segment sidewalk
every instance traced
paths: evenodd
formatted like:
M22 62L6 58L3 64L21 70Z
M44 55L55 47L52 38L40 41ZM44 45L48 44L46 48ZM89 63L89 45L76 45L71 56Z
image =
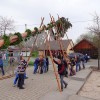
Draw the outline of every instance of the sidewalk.
M90 74L92 70L88 68L87 69L79 71L75 76L69 78L68 87L62 92L61 93L57 91L54 91L45 95L45 96L39 99L40 100L90 100L90 99L78 96L77 94L84 84L86 80Z
M88 68L84 69L86 70L82 70L78 72L77 72L76 76L71 77L67 78L64 79L68 82L68 86L65 90L64 88L64 91L60 93L58 90L57 84L53 70L52 64L51 66L50 64L50 69L48 73L40 74L35 74L37 75L32 74L33 72L33 67L29 67L27 70L27 74L29 78L25 80L25 87L24 85L25 89L23 90L19 90L19 88L15 87L13 87L13 81L14 77L8 79L0 80L0 100L91 100L83 97L78 96L77 94L81 88L84 84L84 83L86 80L86 79L91 72L92 71Z

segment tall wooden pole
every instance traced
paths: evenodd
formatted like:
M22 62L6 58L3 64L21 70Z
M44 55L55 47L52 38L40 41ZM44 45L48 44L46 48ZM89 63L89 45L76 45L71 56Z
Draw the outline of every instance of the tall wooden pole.
M31 57L34 46L38 37L38 34L37 34L34 42L32 46L32 48L29 56L27 60L28 64L29 63L30 57ZM41 17L41 22L40 27L40 29L42 25L44 20L44 16L42 19Z
M50 47L50 37L48 42L48 36L46 40L48 47L49 51L51 60L53 65L54 72L57 82L59 91L61 92L61 87L60 82L58 76L58 72L57 74L56 68L54 63L53 58Z

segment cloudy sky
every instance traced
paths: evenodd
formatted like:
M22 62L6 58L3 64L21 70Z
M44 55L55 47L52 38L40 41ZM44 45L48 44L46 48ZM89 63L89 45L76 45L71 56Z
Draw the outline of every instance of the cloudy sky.
M16 28L15 32L16 31L24 32L25 28L25 24L27 24L27 27L31 29L32 29L36 26L40 26L39 25L41 21L41 17L43 17L45 18L44 23L46 24L51 21L50 20L49 13L55 17L56 20L57 18L57 14L62 17L63 16L70 19L68 20L72 23L73 27L69 30L68 31L68 37L74 41L82 34L87 32L89 30L85 29L90 25L93 24L91 23L93 22L88 20L92 20L93 16L92 15L96 12L99 16L100 14L100 0L0 0L0 16L2 16L14 19Z

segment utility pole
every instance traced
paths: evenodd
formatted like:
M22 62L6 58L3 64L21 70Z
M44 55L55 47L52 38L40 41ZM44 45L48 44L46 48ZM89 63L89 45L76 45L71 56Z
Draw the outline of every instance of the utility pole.
M27 28L27 24L25 24L25 32Z
M27 41L24 43L26 44L25 49L26 47L26 58L27 56ZM27 29L27 24L25 24L25 32Z

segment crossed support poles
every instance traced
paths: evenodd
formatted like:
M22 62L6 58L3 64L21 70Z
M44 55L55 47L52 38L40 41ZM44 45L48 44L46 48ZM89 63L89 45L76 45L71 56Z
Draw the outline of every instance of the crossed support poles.
M61 92L61 87L59 79L58 74L56 70L55 64L54 63L53 58L50 47L50 43L48 39L48 33L46 37L46 42L48 46L49 51L51 60L53 65L54 72L57 82L59 91ZM37 35L33 44L32 47L30 54L30 55L27 60L28 64L30 59L30 58L32 54L33 49L38 37L38 35ZM44 19L45 18L40 19L42 20L40 27L42 26Z
M49 31L46 30L47 35L46 40L46 44L47 44L50 55L50 56L52 63L54 71L54 72L56 79L59 91L61 92L61 87L58 74L56 70L55 64L54 63L52 54L50 46L50 36L48 40ZM34 48L34 46L38 38L38 34L37 34L34 42L32 46L32 48L30 52L30 54L27 60L27 63L29 63L30 58L32 54L32 52ZM57 40L59 45L60 45L60 49L62 50L64 57L65 57L62 44L61 43L59 39ZM43 24L44 18L41 18L41 22L40 27L40 29ZM51 20L52 22L52 17ZM51 16L50 15L50 17L51 17ZM55 27L56 29L56 26Z

